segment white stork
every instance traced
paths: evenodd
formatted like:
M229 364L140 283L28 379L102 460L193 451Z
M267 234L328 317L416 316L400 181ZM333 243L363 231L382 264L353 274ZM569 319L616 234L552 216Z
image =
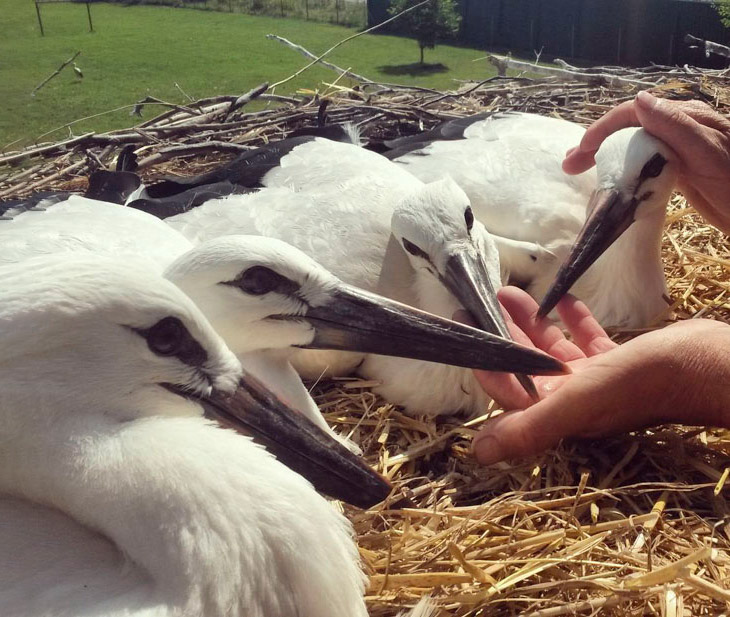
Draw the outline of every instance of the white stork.
M567 149L578 144L584 131L582 126L563 120L522 113L510 113L467 118L447 123L431 131L391 142L389 157L407 171L424 180L448 175L468 194L477 217L494 233L508 238L537 243L561 258L563 266L545 260L546 268L525 285L534 298L542 301L541 314L548 314L567 290L584 300L604 326L644 327L666 311L666 288L660 253L660 245L666 206L675 184L677 171L676 155L663 143L639 128L623 129L607 138L596 155L596 168L574 177L563 173L561 164Z
M180 290L148 269L97 255L45 256L0 269L0 519L0 614L9 617L100 615L107 617L167 617L190 615L213 617L365 617L364 579L349 522L312 489L312 485L246 436L218 427L203 415L236 429L263 435L272 453L335 496L361 500L375 474L309 422L273 398L241 370L239 363L197 308Z

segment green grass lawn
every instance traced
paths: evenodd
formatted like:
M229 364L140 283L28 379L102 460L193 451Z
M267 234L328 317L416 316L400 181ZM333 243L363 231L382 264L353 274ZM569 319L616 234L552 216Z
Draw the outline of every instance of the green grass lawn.
M46 37L40 36L32 0L2 0L0 15L0 94L3 110L0 114L0 149L35 141L41 134L73 120L131 104L148 95L175 102L186 101L176 84L192 98L241 93L262 82L283 79L305 64L305 59L285 46L264 38L267 33L279 34L319 53L355 31L344 27L306 21L153 6L91 5L95 33L88 32L85 4L45 4L42 8ZM454 87L454 79L485 78L494 73L484 60L474 62L484 51L446 46L427 52L426 62L444 65L427 74L415 74L409 65L419 58L416 42L399 37L364 35L338 49L329 58L332 62L376 80L443 88ZM96 117L73 126L73 134L129 126L138 121L125 110ZM280 89L281 94L303 87L316 88L337 76L324 68L314 68ZM78 49L82 52L76 62L85 76L79 80L69 66L31 98L30 91ZM69 136L68 127L44 137L43 141ZM151 108L147 108L145 118L151 117Z

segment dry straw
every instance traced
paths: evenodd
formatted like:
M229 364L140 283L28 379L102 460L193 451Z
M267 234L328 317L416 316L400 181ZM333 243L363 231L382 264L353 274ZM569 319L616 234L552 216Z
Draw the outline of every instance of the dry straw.
M513 615L551 617L562 615L730 615L730 509L727 502L730 461L730 436L727 431L664 427L594 442L567 443L539 457L481 468L470 457L470 437L495 409L476 419L410 417L373 396L368 382L346 379L317 384L313 390L329 422L361 445L368 460L392 480L396 488L390 501L367 512L345 509L355 527L363 563L369 578L367 601L372 617L392 617L430 592L442 616ZM146 180L174 172L188 174L216 165L234 153L323 119L325 99L327 122L355 122L372 142L435 125L440 120L487 110L517 109L560 116L587 123L636 93L634 88L594 83L511 77L464 85L455 93L372 84L353 86L337 82L288 100L266 93L268 108L246 114L237 95L178 105L133 129L83 136L61 145L36 145L22 152L1 154L0 196L18 196L43 188L84 189L87 171L99 165L111 165L121 143L136 143ZM672 305L654 323L655 328L675 319L707 318L730 321L730 249L726 237L700 219L678 195L670 205L662 248ZM730 79L719 73L656 66L632 72L602 67L596 73L611 71L632 79L652 79L655 94L671 98L704 100L726 114L730 105ZM637 332L616 332L621 340Z

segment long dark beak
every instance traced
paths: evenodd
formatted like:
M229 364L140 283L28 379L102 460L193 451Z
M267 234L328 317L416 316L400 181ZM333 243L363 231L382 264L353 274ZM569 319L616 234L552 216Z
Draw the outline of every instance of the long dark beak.
M447 262L444 276L440 277L441 281L470 313L480 328L490 333L512 340L497 298L497 294L491 281L483 258L478 254L471 254L465 250L451 256ZM516 373L516 377L525 390L534 401L540 400L533 381L527 374Z
M305 417L284 404L260 382L251 375L245 375L241 380L237 390L231 394L215 393L207 397L195 397L185 392L185 396L198 400L204 408L206 416L241 433L249 435L275 455L279 461L311 482L317 491L361 508L368 508L384 500L392 490L390 484L360 458L348 450Z
M624 200L617 190L599 189L592 194L588 207L590 213L568 256L560 268L554 281L543 299L538 311L538 317L543 317L549 314L560 300L580 277L633 222L638 203L636 199Z
M563 363L537 350L525 347L496 335L445 319L348 285L342 284L326 305L311 308L303 317L315 327L314 341L304 347L316 349L335 349L416 359L470 368L506 372L553 375L570 372Z

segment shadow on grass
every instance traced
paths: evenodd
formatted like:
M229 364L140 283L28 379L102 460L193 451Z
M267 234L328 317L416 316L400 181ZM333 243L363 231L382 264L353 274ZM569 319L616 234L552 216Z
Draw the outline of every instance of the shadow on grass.
M449 70L447 66L441 63L431 64L427 63L421 64L416 62L411 64L393 65L386 65L380 66L377 68L385 74L392 75L405 75L414 76L429 75L446 72Z

